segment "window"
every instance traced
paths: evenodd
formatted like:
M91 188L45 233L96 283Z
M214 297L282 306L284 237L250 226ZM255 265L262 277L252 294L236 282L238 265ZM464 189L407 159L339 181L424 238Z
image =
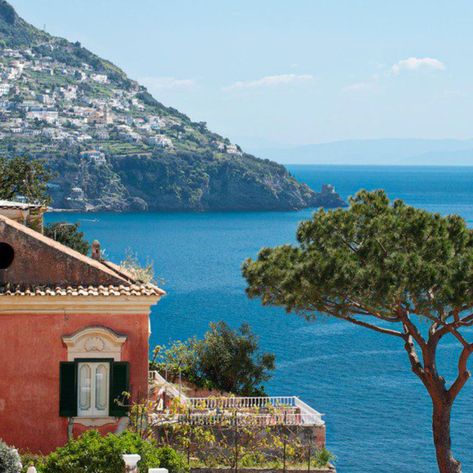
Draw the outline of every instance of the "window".
M110 368L110 363L106 362L82 362L78 364L78 391L77 395L78 399L78 416L87 417L105 417L109 415L109 390Z
M116 401L121 400L124 404L123 392L129 392L129 363L103 358L86 359L82 358L73 361L60 363L60 404L59 408L60 416L67 417L100 418L109 417L122 417L127 415L127 407Z

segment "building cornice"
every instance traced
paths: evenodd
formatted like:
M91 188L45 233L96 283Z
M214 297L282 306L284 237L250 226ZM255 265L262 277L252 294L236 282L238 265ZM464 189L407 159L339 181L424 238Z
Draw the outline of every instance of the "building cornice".
M0 316L14 314L36 315L47 314L84 314L95 313L115 315L128 314L148 314L152 306L160 300L160 296L59 296L14 296L2 295L0 298Z

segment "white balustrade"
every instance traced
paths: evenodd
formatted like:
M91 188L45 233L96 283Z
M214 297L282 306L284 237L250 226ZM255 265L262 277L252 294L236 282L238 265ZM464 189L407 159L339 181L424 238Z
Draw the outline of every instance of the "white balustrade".
M295 396L271 396L243 397L233 396L211 397L195 397L189 398L179 392L179 397L183 405L187 406L189 412L180 416L182 420L187 419L191 424L208 425L216 425L225 421L232 422L231 418L237 416L239 423L255 423L259 425L323 425L322 414L317 411ZM157 371L150 371L150 380L167 384L172 395L177 397L177 392L172 384L165 381Z

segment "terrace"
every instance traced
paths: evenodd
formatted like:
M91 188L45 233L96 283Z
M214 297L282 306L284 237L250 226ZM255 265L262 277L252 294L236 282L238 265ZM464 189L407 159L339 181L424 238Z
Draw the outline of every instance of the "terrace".
M180 387L167 381L156 371L151 371L150 376L150 386L155 395L155 409L154 413L157 417L161 415L169 416L169 408L171 399L179 399L181 408L173 417L176 420L194 425L219 425L223 422L236 422L240 425L247 424L262 426L289 426L312 427L323 427L325 424L320 413L296 396L241 397L227 395L192 397L185 395Z

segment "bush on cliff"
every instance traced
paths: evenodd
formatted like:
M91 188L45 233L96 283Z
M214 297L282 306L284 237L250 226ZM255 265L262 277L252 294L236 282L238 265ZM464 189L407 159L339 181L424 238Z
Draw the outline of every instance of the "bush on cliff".
M177 378L180 374L187 380L198 386L244 396L258 396L265 395L263 383L271 378L271 372L275 367L275 357L273 353L260 352L258 338L253 332L248 324L242 324L238 330L232 329L223 321L216 323L211 323L202 340L192 338L184 342L177 341L168 348L158 346L155 350L156 357L151 363L151 369L156 368L162 372Z

